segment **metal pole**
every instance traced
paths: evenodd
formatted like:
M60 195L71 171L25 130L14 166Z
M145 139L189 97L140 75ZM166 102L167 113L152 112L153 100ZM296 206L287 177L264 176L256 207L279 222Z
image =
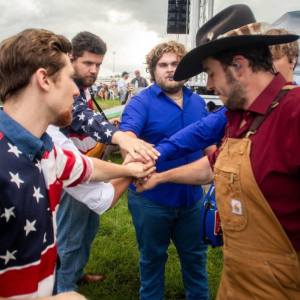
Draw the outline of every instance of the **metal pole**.
M116 51L111 52L113 53L113 78L114 76L114 69L115 61L115 57Z
M210 0L208 4L208 20L210 20L213 16L214 1L215 0Z
M192 49L196 47L196 34L199 28L199 24L200 8L200 0L191 0L191 12L190 27L191 45L191 49Z

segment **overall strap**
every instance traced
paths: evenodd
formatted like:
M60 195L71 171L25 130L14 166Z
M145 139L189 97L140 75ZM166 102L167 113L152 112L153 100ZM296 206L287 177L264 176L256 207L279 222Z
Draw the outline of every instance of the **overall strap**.
M252 134L255 134L260 126L268 116L274 108L276 108L279 103L279 101L291 90L289 89L282 89L279 93L275 99L271 104L266 113L267 114L262 115L258 115L253 121L250 126L248 131L245 137L249 139Z

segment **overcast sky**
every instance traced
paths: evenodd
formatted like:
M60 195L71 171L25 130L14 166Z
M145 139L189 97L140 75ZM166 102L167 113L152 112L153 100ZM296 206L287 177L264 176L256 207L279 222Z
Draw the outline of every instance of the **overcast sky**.
M115 51L115 74L119 74L125 70L134 75L134 70L140 69L142 76L148 76L145 71L145 55L158 43L172 39L177 41L177 35L166 35L168 0L71 0L0 0L0 40L4 39L21 31L28 28L44 28L66 36L71 40L79 31L89 31L99 36L107 43L108 49L99 76L112 76L113 62L113 51ZM215 0L214 15L231 4L243 3L249 5L258 21L273 22L286 12L290 11L299 10L299 1L295 0L278 1L272 0ZM179 41L185 44L186 40L185 35L181 35ZM190 36L187 40L190 45Z

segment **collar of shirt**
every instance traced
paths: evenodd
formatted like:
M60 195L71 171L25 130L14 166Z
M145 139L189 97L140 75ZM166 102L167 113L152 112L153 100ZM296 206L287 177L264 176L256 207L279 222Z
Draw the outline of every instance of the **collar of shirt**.
M264 115L280 91L287 83L283 76L279 73L277 73L273 80L270 83L255 100L249 107L247 110L229 110L225 113L229 121L230 120L234 120L234 124L229 124L232 122L228 122L231 129L235 131L235 136L241 136L247 131L255 117L259 114ZM245 122L243 127L239 128L240 124L244 118Z
M0 130L13 144L17 146L20 151L32 162L36 155L41 158L44 154L46 150L50 152L53 148L54 145L50 136L45 132L40 139L39 139L33 135L18 123L6 114L1 108L0 111L0 120L1 118L0 126Z
M169 98L165 93L165 91L160 88L157 84L156 82L152 85L152 89L156 97L157 97L161 94L163 94L168 100ZM185 86L183 86L183 93L188 95L189 98L193 93L191 89L189 89Z

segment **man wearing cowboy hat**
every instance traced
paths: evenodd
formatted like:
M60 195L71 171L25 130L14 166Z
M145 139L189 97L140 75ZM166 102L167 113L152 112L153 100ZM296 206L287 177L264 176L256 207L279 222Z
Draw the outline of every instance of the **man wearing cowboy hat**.
M136 182L138 193L162 183L169 182L198 185L214 181L216 188L216 196L220 217L222 221L223 237L224 267L217 299L294 299L300 299L300 272L299 268L300 246L300 170L300 90L289 85L282 75L274 72L269 45L288 43L298 39L297 35L260 35L262 24L257 23L249 7L242 5L233 5L220 12L205 24L197 33L197 46L181 60L174 76L175 80L183 80L204 71L208 74L207 90L214 90L228 109L227 115L228 119L225 136L222 146L212 154L193 163L161 173L155 173L145 182Z

